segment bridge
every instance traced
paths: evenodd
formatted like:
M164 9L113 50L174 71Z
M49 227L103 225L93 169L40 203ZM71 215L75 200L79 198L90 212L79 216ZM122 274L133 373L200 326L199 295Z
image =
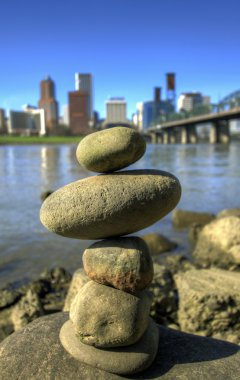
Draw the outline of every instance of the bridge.
M207 114L169 122L160 124L160 125L154 127L148 128L148 134L150 134L152 142L158 143L169 144L180 143L184 144L191 143L197 143L198 139L197 130L196 126L201 124L211 124L209 138L210 143L230 143L230 131L229 124L230 120L240 119L240 107L235 108L220 112Z

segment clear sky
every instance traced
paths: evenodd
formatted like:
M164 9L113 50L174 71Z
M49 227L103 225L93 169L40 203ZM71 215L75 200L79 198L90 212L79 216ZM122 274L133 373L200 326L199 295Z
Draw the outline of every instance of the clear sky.
M110 96L123 96L127 99L129 116L133 113L137 102L152 99L154 86L161 86L165 98L165 72L176 72L177 95L186 91L200 91L205 95L211 95L213 103L233 91L240 88L240 0L223 1L219 0L118 0L43 0L36 2L28 0L4 1L0 4L0 108L20 110L22 105L28 103L36 106L39 98L39 83L48 73L56 83L56 94L61 108L67 101L67 92L74 89L74 72L92 73L94 80L94 108L100 112L101 116L105 116L105 101Z

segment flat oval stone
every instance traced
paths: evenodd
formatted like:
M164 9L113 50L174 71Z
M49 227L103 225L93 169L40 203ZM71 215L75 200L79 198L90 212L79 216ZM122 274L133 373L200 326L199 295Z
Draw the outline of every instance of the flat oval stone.
M87 169L91 171L103 173L119 170L132 164L141 158L145 152L146 148L146 144L144 138L137 132L133 129L124 127L113 127L115 128L108 129L91 134L82 139L78 146L76 153L78 162Z
M158 349L159 335L158 327L153 320L149 317L149 324L142 338L133 345L119 348L109 348L101 349L87 345L79 341L78 337L76 335L71 321L67 321L62 327L60 331L60 340L63 346L70 355L79 361L90 365L95 368L99 368L111 373L115 373L123 375L130 374L134 374L142 371L150 366L156 357Z
M99 347L112 347L125 346L133 344L141 338L147 328L152 297L149 291L141 291L137 296L111 287L99 284L93 281L90 281L81 288L71 304L69 315L74 327L75 331L79 338L83 343Z
M93 280L104 285L109 285L124 291L136 292L145 288L152 282L153 276L153 262L146 243L140 237L122 237L118 238L102 240L93 244L83 252L83 263L84 269L88 277Z
M66 237L82 239L103 239L108 237L126 235L140 230L149 226L165 216L177 205L181 195L181 187L178 179L169 173L163 171L153 170L137 170L133 171L125 171L117 173L104 174L80 180L69 184L61 188L49 196L43 203L40 212L40 218L43 225L51 231Z

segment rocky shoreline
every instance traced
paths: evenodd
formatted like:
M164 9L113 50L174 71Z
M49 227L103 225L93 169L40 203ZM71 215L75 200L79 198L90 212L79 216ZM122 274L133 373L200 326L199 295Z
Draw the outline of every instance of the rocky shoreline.
M159 234L149 234L142 237L147 244L154 263L154 278L149 288L153 296L150 315L158 324L182 331L221 339L240 344L240 298L239 294L240 278L240 209L228 209L216 215L179 210L173 211L173 225L177 228L188 229L189 238L192 248L192 260L181 254L175 252L176 244ZM53 268L40 274L39 279L17 288L13 285L7 285L0 290L0 341L13 332L18 330L37 318L64 310L69 310L69 303L76 291L88 281L87 277L80 268L73 276L63 268Z

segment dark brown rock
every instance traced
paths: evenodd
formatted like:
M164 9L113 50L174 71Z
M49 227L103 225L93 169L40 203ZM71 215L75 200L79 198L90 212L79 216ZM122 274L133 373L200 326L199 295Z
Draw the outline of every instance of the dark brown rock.
M149 288L149 290L153 296L150 312L151 317L158 323L162 325L168 326L170 324L177 324L177 317L178 301L177 294L172 274L164 265L154 264L154 278Z
M141 238L137 237L120 237L122 238L108 239L94 243L84 251L83 260L84 269L89 278L102 284L112 286L120 290L134 292L145 289L151 282L153 277L153 263L146 244Z
M191 246L194 247L196 245L199 235L201 231L204 226L203 224L194 223L190 225L188 232L188 239Z

